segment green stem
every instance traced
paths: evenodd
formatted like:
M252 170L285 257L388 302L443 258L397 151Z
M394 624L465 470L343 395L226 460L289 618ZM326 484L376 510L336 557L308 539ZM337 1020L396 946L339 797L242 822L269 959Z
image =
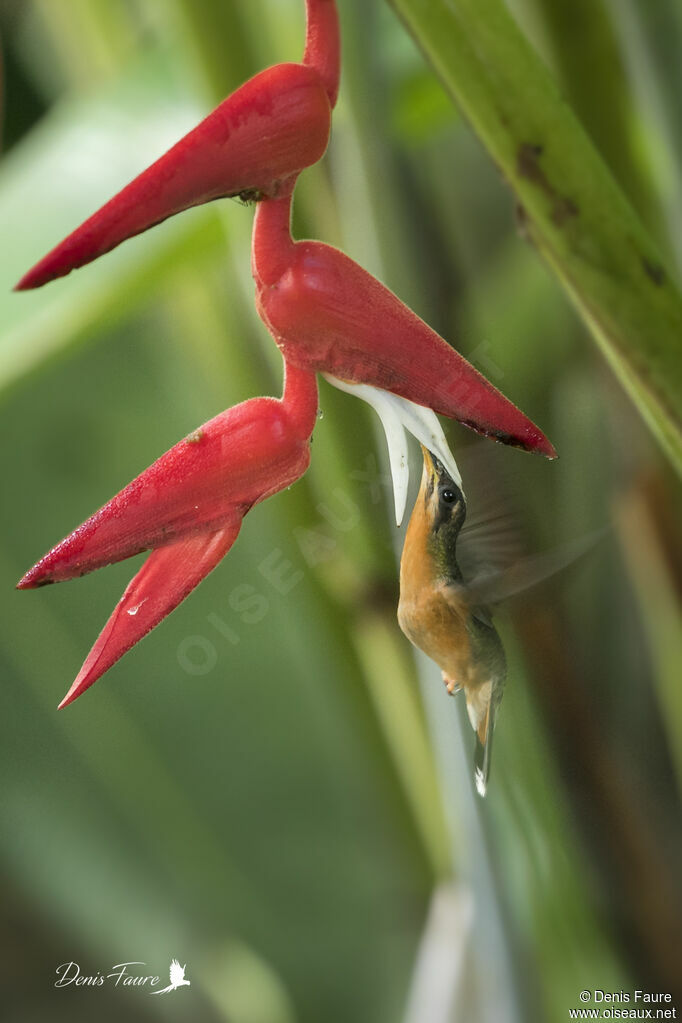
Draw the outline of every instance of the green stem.
M657 250L581 125L559 93L557 85L500 0L390 0L476 131L513 191L522 208L529 236L557 275L623 385L678 469L682 472L682 363L679 353L682 330L682 298L663 266Z

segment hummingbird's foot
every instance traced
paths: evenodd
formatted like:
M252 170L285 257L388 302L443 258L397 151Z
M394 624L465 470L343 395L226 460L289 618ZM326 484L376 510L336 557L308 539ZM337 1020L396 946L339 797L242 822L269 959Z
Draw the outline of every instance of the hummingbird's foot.
M443 674L443 680L449 695L455 695L462 689L461 685L454 680L449 679Z

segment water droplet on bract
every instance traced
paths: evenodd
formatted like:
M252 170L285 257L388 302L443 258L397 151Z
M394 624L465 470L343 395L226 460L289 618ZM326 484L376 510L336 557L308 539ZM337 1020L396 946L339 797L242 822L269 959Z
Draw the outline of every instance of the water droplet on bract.
M317 419L321 421L324 417L324 410L320 408L318 408L317 413Z
M140 603L131 607L127 609L127 613L132 616L135 616L138 612L147 598L144 598Z

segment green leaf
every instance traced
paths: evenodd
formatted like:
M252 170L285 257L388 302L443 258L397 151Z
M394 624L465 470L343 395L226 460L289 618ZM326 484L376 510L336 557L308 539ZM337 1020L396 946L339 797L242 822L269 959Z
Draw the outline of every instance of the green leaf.
M682 470L682 361L679 356L682 333L682 300L654 245L537 54L519 30L501 0L392 0L393 4L492 156L521 205L528 235L553 269L628 393L678 469Z

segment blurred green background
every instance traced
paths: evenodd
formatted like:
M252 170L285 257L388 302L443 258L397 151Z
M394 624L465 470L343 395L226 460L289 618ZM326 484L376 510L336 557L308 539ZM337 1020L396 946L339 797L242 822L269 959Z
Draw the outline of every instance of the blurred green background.
M247 77L273 62L300 59L304 29L302 0L4 0L0 5L4 110L0 192L0 424L4 489L0 532L2 675L8 700L2 718L0 976L4 1020L193 1020L205 1023L563 1021L583 989L664 991L679 1001L682 955L680 791L682 756L680 493L673 471L524 232L510 192L389 6L343 0L343 84L328 155L299 179L294 232L337 244L383 280L543 427L561 454L555 464L478 443L458 424L446 424L453 448L491 491L502 477L520 514L528 550L545 550L605 524L609 533L590 555L499 617L511 669L498 725L490 796L482 803L471 791L471 732L432 664L415 659L395 620L400 532L393 529L384 445L365 406L323 384L311 469L301 483L252 511L230 556L181 608L68 711L55 709L135 567L127 562L73 583L18 595L13 584L36 559L178 439L222 409L256 393L280 393L280 358L254 311L248 256L252 210L229 200L183 214L44 290L14 295L9 289L29 266ZM550 68L676 274L682 254L682 15L676 0L513 0L513 13ZM186 964L191 986L163 999L115 987L54 989L56 967L73 959L87 975L133 960L164 976L172 956ZM272 585L271 565L280 566L285 584Z

